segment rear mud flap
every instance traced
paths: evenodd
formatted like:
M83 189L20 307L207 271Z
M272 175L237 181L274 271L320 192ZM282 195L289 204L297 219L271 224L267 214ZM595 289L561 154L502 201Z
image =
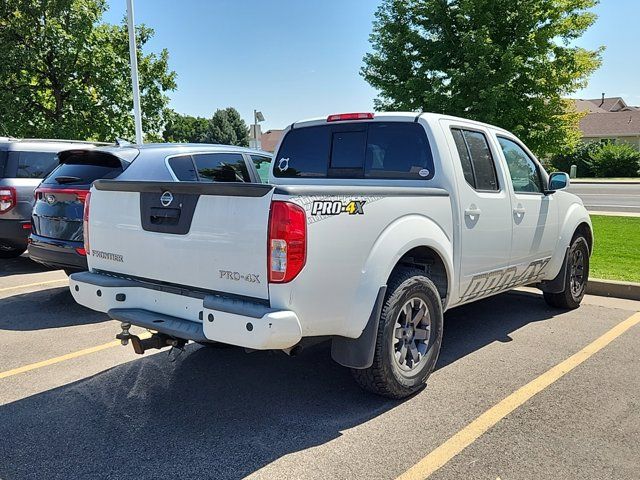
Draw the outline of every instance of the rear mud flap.
M334 337L332 341L331 353L334 361L346 367L358 369L364 369L368 368L372 365L373 361L380 317L386 292L387 285L380 287L375 303L368 321L360 337L354 339L343 337Z

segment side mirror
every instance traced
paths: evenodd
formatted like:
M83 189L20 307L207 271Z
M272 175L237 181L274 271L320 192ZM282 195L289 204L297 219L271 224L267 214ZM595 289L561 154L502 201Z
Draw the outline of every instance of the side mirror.
M566 189L570 184L570 178L568 174L563 172L553 172L549 178L549 182L548 193L552 193L558 190Z

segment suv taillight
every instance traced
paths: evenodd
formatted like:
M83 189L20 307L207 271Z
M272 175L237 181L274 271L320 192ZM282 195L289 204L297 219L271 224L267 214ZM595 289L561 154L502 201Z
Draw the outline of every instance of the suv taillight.
M15 188L11 187L0 187L0 214L3 214L9 211L16 206L17 202L17 196Z
M46 200L46 194L52 194L75 195L77 201L84 203L89 191L85 189L68 189L52 188L40 187L35 190L35 200Z
M83 221L83 227L84 249L86 255L90 255L89 232L89 223L90 203L90 199L91 195L88 191L84 200Z
M281 201L272 201L269 221L268 250L268 261L269 283L285 283L294 279L304 267L306 260L306 215L304 209L295 204Z

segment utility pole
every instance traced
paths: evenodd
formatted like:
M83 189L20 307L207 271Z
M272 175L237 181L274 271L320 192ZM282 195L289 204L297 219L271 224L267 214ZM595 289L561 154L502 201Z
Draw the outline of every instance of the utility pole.
M143 136L140 105L140 98L138 74L137 55L134 15L133 0L127 0L127 17L129 41L130 63L133 94L134 116L136 143L141 145L143 142Z
M260 127L259 123L265 121L264 115L261 112L254 109L254 123L251 127L251 131L250 148L261 149L261 134Z

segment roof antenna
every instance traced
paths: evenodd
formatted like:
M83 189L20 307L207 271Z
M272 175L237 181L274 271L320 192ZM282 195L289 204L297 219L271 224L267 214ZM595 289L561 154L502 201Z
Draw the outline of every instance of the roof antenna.
M605 101L605 94L603 91L602 96L601 104L598 106L601 107L604 105Z

